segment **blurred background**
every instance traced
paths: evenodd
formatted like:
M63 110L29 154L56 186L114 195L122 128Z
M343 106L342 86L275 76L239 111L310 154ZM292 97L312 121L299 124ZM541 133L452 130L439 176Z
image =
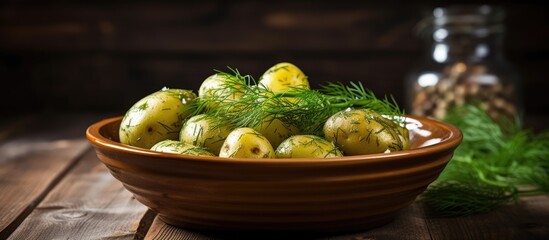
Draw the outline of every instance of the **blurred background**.
M272 65L284 61L293 63L304 71L313 87L328 81L360 81L379 96L391 95L402 105L404 100L404 77L420 57L425 44L417 36L415 28L424 13L439 5L451 5L463 1L408 1L404 3L389 1L284 1L89 1L4 1L0 6L0 75L2 90L0 97L2 117L14 114L73 112L113 113L120 116L137 100L163 87L192 89L196 92L202 81L217 69L237 68L242 74L249 74L257 78ZM549 32L548 7L542 4L482 2L499 5L506 10L504 52L520 73L525 93L525 126L543 130L549 120L549 78Z

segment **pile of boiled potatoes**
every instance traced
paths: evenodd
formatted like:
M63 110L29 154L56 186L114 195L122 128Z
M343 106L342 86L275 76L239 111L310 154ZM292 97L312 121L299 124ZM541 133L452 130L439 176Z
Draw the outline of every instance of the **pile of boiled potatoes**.
M221 89L227 78L219 74L213 74L205 79L199 88L198 97L192 90L164 88L141 99L132 106L123 117L119 130L119 137L122 144L164 152L200 156L217 156L227 158L324 158L377 153L385 153L409 148L409 139L407 129L373 111L365 109L347 109L335 114L326 121L323 128L324 136L301 134L299 129L293 124L269 117L265 117L258 126L242 127L234 127L207 113L191 116L184 110L192 101L209 98L216 94L225 94L229 98L239 98L234 94L226 93L226 89ZM294 64L283 62L270 67L259 79L258 85L277 93L284 92L296 87L311 89L306 75ZM208 109L216 108L215 104L209 104Z

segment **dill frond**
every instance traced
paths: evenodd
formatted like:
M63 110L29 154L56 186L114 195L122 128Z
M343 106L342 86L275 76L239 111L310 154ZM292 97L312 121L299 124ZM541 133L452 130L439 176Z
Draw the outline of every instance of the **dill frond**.
M452 159L440 176L427 190L422 197L430 213L441 216L461 216L489 211L506 204L524 195L549 194L549 130L536 134L517 126L502 125L492 119L479 107L475 105L464 105L452 109L444 120L460 128L464 135L462 143L455 151Z
M328 118L338 112L350 108L367 108L387 116L394 117L395 121L402 121L403 112L392 98L379 99L369 90L364 88L361 83L352 83L348 86L338 83L329 83L322 86L321 90L313 90L300 87L295 87L285 92L276 93L256 82L251 75L242 75L237 69L229 68L230 72L216 71L216 73L231 79L235 81L227 81L220 86L220 94L216 94L212 97L204 98L199 97L189 108L196 114L207 112L238 127L254 127L260 124L264 118L277 119L296 125L303 134L321 135L323 125ZM212 104L216 104L216 109L207 109ZM236 95L240 96L238 98L228 97Z

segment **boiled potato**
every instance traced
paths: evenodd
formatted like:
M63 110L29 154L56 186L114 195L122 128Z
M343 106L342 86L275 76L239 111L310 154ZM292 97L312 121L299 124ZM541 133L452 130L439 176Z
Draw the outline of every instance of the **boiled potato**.
M255 131L256 130L268 139L275 150L281 142L289 137L298 133L299 129L294 125L286 123L279 119L271 117L265 117L258 126L254 127Z
M326 158L343 156L343 153L332 143L321 137L314 135L294 135L283 141L278 147L275 152L275 156L278 158Z
M184 119L190 114L182 109L197 97L192 91L181 89L170 89L164 88L145 97L134 104L126 113L121 122L119 133L120 142L129 145L148 149L160 141L168 139L177 140Z
M230 133L224 143L222 147L220 152L219 157L232 158L275 158L273 147L265 137L255 130L251 128L243 127L245 128L237 128Z
M283 62L275 65L268 69L260 78L259 82L259 86L267 88L271 90L272 92L277 93L285 92L290 90L293 88L300 88L311 89L306 75L296 66L290 63Z
M178 141L172 140L164 140L157 143L151 147L151 150L162 152L181 154L185 155L202 156L216 156L205 149L189 144Z
M181 142L182 142L206 148L216 155L219 155L220 150L225 140L233 128L230 124L221 122L219 119L214 116L205 114L201 114L189 118L184 124L181 130L179 138Z
M242 81L234 76L226 74L217 73L210 76L204 80L199 88L198 95L202 100L212 100L222 102L231 100L235 100L241 97L242 93L226 87L226 84L231 82ZM220 103L214 102L208 104L208 110L214 109L218 107Z
M325 139L333 142L342 150L345 155L354 155L380 153L397 151L409 148L409 142L408 131L403 127L373 111L365 109L348 109L337 113L330 117L326 122L323 129Z

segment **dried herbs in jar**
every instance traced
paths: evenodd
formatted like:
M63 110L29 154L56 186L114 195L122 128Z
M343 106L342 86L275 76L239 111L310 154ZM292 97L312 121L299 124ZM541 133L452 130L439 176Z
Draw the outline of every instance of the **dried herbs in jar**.
M506 58L503 52L504 24L504 9L487 5L475 6L469 5L465 6L453 5L452 6L436 8L418 24L418 34L426 42L426 50L418 63L407 76L405 84L406 90L406 104L407 112L419 116L428 116L440 119L444 118L451 107L463 105L469 103L477 104L485 110L489 116L495 119L503 117L514 118L522 116L522 100L519 74L513 65Z

